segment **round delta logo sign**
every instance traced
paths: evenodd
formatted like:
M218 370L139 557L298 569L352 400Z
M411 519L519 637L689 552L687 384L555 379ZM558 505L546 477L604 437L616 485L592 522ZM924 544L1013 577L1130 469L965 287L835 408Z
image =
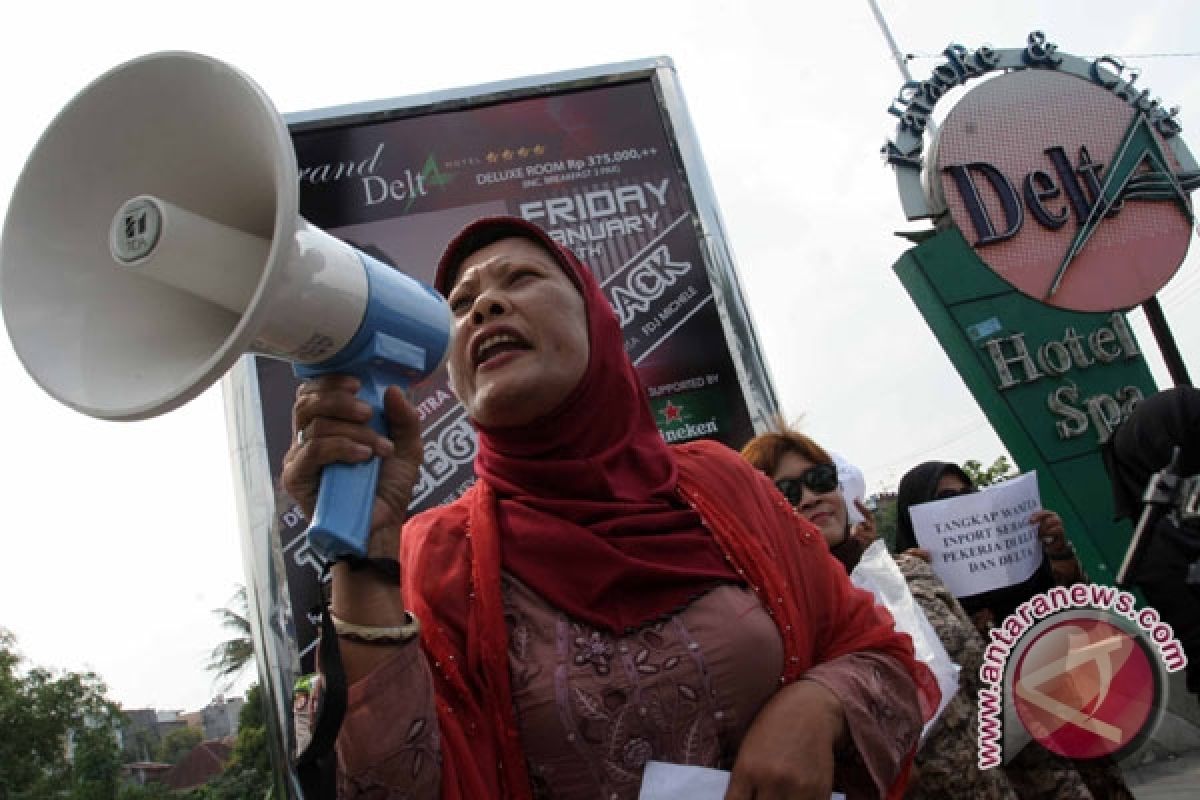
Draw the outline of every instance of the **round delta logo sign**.
M1089 312L1123 311L1149 299L1177 272L1186 255L1195 219L1189 193L1200 185L1200 169L1182 141L1178 114L1138 82L1139 72L1110 55L1087 59L1063 53L1043 33L1034 31L1023 48L998 50L985 45L973 50L951 43L927 80L906 82L886 110L899 119L895 137L881 149L885 160L894 168L901 202L908 220L934 219L940 227L954 225L992 271L1032 299L1064 309ZM933 111L939 100L977 80L960 97L940 126L934 124Z
M1190 242L1192 217L1189 199L1176 177L1181 167L1143 115L1110 92L1065 73L1044 70L1028 70L999 75L971 90L950 112L939 132L936 169L945 204L954 222L979 256L997 273L1024 294L1054 306L1083 311L1106 311L1135 305L1156 292L1172 277L1184 260Z

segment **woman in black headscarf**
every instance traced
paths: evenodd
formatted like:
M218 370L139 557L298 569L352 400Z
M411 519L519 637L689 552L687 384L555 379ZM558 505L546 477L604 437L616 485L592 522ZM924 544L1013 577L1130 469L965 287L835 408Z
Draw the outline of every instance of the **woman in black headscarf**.
M1066 585L1086 579L1073 548L1066 538L1062 521L1057 513L1043 509L1031 515L1031 522L1038 526L1038 535L1045 557L1031 577L1021 583L958 599L985 640L989 638L987 628L1000 625L1022 603L1056 585ZM1084 787L1068 789L1068 783L1080 778L1086 786L1085 795L1106 800L1132 800L1133 796L1126 784L1117 763L1110 758L1070 761L1054 756L1040 747L1024 748L1007 773L1014 788L1021 797L1072 797ZM913 468L901 479L898 489L896 551L903 553L911 550L928 560L928 554L918 546L909 511L912 506L977 491L970 477L956 464L941 462L926 462Z
M1106 445L1103 455L1113 486L1116 517L1137 521L1142 511L1142 497L1150 477L1169 463L1174 447L1180 447L1180 457L1176 467L1177 474L1184 477L1200 473L1200 390L1190 387L1181 387L1157 393L1141 402L1127 420L1119 426ZM1187 584L1188 567L1200 557L1200 530L1184 526L1173 515L1163 515L1150 534L1150 541L1132 578L1148 602L1173 629L1188 658L1187 685L1191 692L1200 694L1200 586Z
M1085 577L1074 550L1066 538L1061 518L1053 511L1041 510L1032 515L1031 520L1036 525L1045 556L1037 570L1025 582L957 599L985 636L988 627L1001 624L1019 605L1038 593L1058 585L1071 584ZM896 552L920 550L908 510L913 506L977 491L970 477L957 464L942 462L925 462L909 470L899 482L897 501L897 515Z

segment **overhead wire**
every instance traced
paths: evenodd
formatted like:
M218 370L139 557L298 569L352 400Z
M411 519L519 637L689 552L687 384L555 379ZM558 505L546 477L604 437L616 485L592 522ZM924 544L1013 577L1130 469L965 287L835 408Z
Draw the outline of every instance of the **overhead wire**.
M1081 55L1080 58L1093 59L1107 56L1123 59L1164 58L1191 58L1200 57L1200 52L1183 52L1171 53L1162 53L1103 54L1089 55ZM945 57L945 53L922 53L908 53L904 55L905 61L924 59L939 59Z
M965 427L951 434L946 438L933 445L928 445L888 461L866 467L862 470L876 475L889 469L913 463L922 457L935 452L976 432L990 426L985 418L970 423Z

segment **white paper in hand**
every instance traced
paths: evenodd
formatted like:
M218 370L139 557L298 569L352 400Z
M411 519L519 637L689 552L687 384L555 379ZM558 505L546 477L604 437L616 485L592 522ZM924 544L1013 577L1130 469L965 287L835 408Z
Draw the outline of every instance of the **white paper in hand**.
M860 523L864 518L855 505L855 500L865 501L866 491L866 483L862 471L836 452L831 452L830 455L836 465L838 473L839 486L845 502L849 524L854 525Z
M723 800L729 785L730 772L695 766L680 765L648 760L645 767L639 800ZM830 800L845 800L845 796L840 793L833 793Z
M689 800L723 800L730 780L730 772L695 766L678 765L648 760L645 767L639 800L678 800L682 798Z
M932 568L956 597L964 597L1023 582L1035 572L1042 562L1042 549L1037 537L1037 526L1030 522L1031 513L1041 508L1036 473L1032 471L979 492L912 506L909 511L918 544L930 552Z

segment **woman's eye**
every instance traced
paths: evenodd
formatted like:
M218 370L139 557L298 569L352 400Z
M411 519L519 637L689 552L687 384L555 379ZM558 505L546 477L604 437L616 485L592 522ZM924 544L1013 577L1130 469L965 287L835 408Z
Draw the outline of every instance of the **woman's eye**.
M537 277L538 273L530 269L517 269L509 274L509 284L511 285L519 283L530 278Z
M464 295L450 298L449 305L453 314L458 315L465 313L472 303L472 299L468 296Z

